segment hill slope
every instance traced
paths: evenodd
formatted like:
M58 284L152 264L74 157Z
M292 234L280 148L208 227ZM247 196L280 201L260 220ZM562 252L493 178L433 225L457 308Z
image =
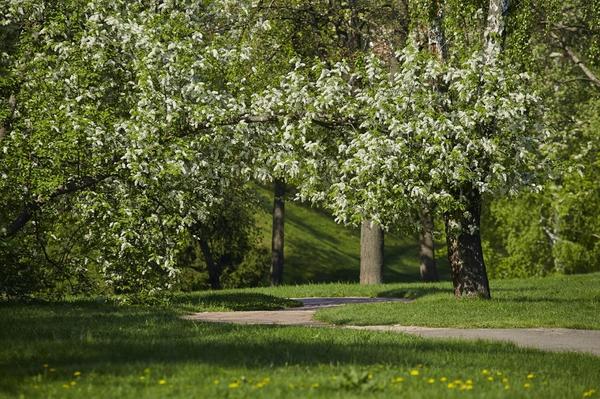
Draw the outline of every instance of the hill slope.
M337 224L330 215L323 211L287 200L286 205L285 234L285 259L284 280L285 284L298 284L310 282L358 282L360 266L360 230ZM385 267L384 278L385 282L401 282L420 281L417 236L399 237L393 234L385 234ZM272 193L264 188L258 188L261 201L261 210L257 216L257 220L263 235L265 246L270 248L271 226ZM449 279L449 273L443 246L439 245L440 253L437 254L439 271L442 279Z

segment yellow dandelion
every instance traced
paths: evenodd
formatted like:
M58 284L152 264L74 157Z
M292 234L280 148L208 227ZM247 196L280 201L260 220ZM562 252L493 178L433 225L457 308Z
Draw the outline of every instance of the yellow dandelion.
M486 369L483 369L482 372L483 375L489 375L490 373L490 371Z
M75 371L73 374L73 376L77 377L80 376L81 376L81 372L79 371Z
M488 379L487 380L491 382L494 381L494 378L490 376L486 378Z
M453 383L449 383L448 385L447 383L447 388L451 389L455 388L455 384Z
M76 381L71 381L70 384L72 386L76 385Z
M310 388L315 389L319 387L319 383L315 383L310 386L312 387Z
M529 389L531 386L531 384L527 383L526 383L522 386L526 389Z
M510 388L510 385L504 385L504 389L507 390L511 389Z
M167 384L167 381L164 379L160 379L158 382L159 385L163 385Z
M240 387L240 383L238 381L234 381L236 382L233 382L229 384L228 383L228 388L231 389L236 389Z
M502 381L502 383L506 384L507 382L508 384L508 379L507 378L503 378Z
M367 376L368 379L372 379L373 377L373 376L370 372Z
M70 388L70 385L68 384L63 384L62 387L66 389Z
M446 382L447 381L447 377L441 377L440 380L440 382Z
M413 376L418 376L420 374L419 370L414 369L410 371L410 375Z
M591 397L596 391L595 389L591 389L589 390L584 392L583 395L584 399L586 397Z
M220 380L216 379L214 381L213 379L213 384L216 385L218 385L220 382Z
M435 383L435 379L434 378L430 378L426 381L430 384L431 384Z
M140 381L144 381L145 380L145 376L140 376L139 379Z
M499 371L496 371L496 375L498 376L502 376L503 373Z
M465 388L467 390L471 390L473 389L473 385L466 385Z
M531 379L535 378L535 375L532 373L531 373L527 375L527 379Z
M404 378L402 377L396 377L392 379L392 382L395 383L400 383L404 381Z
M466 380L465 384L470 385L474 384L473 383L473 381L471 379L467 379L469 380Z

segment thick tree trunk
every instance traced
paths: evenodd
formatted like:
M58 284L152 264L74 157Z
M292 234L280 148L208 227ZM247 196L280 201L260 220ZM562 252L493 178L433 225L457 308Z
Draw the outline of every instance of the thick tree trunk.
M464 193L467 198L468 207L466 209L470 217L466 217L464 212L447 213L446 218L446 231L448 250L448 258L451 268L455 297L475 297L490 298L490 291L486 268L481 244L480 225L481 199L479 193L472 189L468 192Z
M272 252L271 275L271 285L278 285L282 283L284 264L284 230L285 202L284 198L285 192L285 183L277 178L274 182L274 195L273 212L272 235Z
M209 277L209 282L212 289L220 289L221 287L220 279L221 271L219 265L215 262L213 257L212 252L208 243L205 239L199 239L198 241L205 261L207 266Z
M361 226L361 241L360 264L360 284L379 284L383 282L384 245L384 232L380 225L364 220Z
M420 274L423 281L428 282L439 281L439 279L435 257L435 253L433 236L434 226L432 215L426 207L422 207L420 210L420 222L421 226L420 233L420 249L419 253L420 257Z

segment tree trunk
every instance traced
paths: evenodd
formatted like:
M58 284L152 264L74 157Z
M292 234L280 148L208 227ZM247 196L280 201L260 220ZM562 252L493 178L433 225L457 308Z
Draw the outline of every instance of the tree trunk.
M284 198L285 192L285 183L279 179L275 179L274 184L273 222L272 225L272 252L271 275L271 285L280 285L282 282L284 263L284 230L285 202Z
M420 210L420 220L421 224L420 237L420 274L423 281L428 282L439 281L439 279L435 257L435 253L433 236L434 226L432 215L426 207L422 207Z
M198 241L205 261L207 266L209 277L209 282L212 289L221 289L220 277L221 271L218 264L216 264L212 255L208 242L204 239L199 239Z
M440 0L434 0L431 4L432 9L430 10L431 16L430 25L428 31L428 39L431 52L439 58L442 62L446 62L448 59L448 51L445 33L443 28L444 10Z
M505 17L508 12L509 4L509 0L490 0L489 3L486 29L484 33L485 40L484 55L487 64L493 63L501 53L503 43L505 30Z
M361 241L360 264L360 284L379 284L383 282L384 243L384 233L382 228L377 224L367 220L363 220L361 227Z
M468 204L467 211L470 217L466 217L465 212L458 211L446 214L446 231L448 251L448 258L451 268L455 297L475 297L490 298L490 291L486 268L484 261L481 243L480 226L481 199L479 193L472 189L466 195Z

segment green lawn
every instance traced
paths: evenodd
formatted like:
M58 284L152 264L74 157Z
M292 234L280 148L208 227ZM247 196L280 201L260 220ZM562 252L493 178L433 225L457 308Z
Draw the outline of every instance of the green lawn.
M286 284L304 284L310 282L329 282L333 281L356 282L359 278L360 246L360 231L337 224L329 214L318 209L287 200L286 205L285 234L285 264L284 279ZM385 234L385 260L384 281L389 282L407 282L419 280L418 248L416 236L400 237L396 234ZM257 216L257 221L262 233L265 246L270 247L272 223L271 215L272 203L272 193L263 188L257 188L261 201L261 210ZM445 245L439 245L437 255L440 275L443 280L449 280L449 270L445 254Z
M375 325L388 324L419 325L437 327L557 327L593 329L600 329L600 273L591 274L491 281L492 300L470 299L456 300L453 295L451 283L445 282L432 284L418 283L401 283L366 286L346 283L317 284L230 290L179 295L172 304L182 311L206 311L276 309L294 305L282 298L332 296L402 297L415 299L413 303L385 303L349 305L321 310L317 314L318 319L337 324Z
M347 305L342 308L333 308L321 310L317 314L317 319L338 324L374 325L389 324L415 325L437 327L558 327L592 329L600 329L600 273L593 274L509 280L491 280L492 300L472 299L454 300L450 283L389 285L377 292L377 296L407 296L415 298L415 302L408 304L395 303Z
M288 302L245 290L239 293L193 295L174 303L171 307L156 308L132 306L116 306L98 301L78 301L43 304L0 304L0 398L220 398L262 397L267 398L333 398L396 397L419 398L453 397L488 398L576 398L599 388L600 358L581 354L559 354L520 349L512 345L477 342L435 341L398 334L323 328L218 325L181 320L177 317L192 303L207 309L273 307L286 306Z

